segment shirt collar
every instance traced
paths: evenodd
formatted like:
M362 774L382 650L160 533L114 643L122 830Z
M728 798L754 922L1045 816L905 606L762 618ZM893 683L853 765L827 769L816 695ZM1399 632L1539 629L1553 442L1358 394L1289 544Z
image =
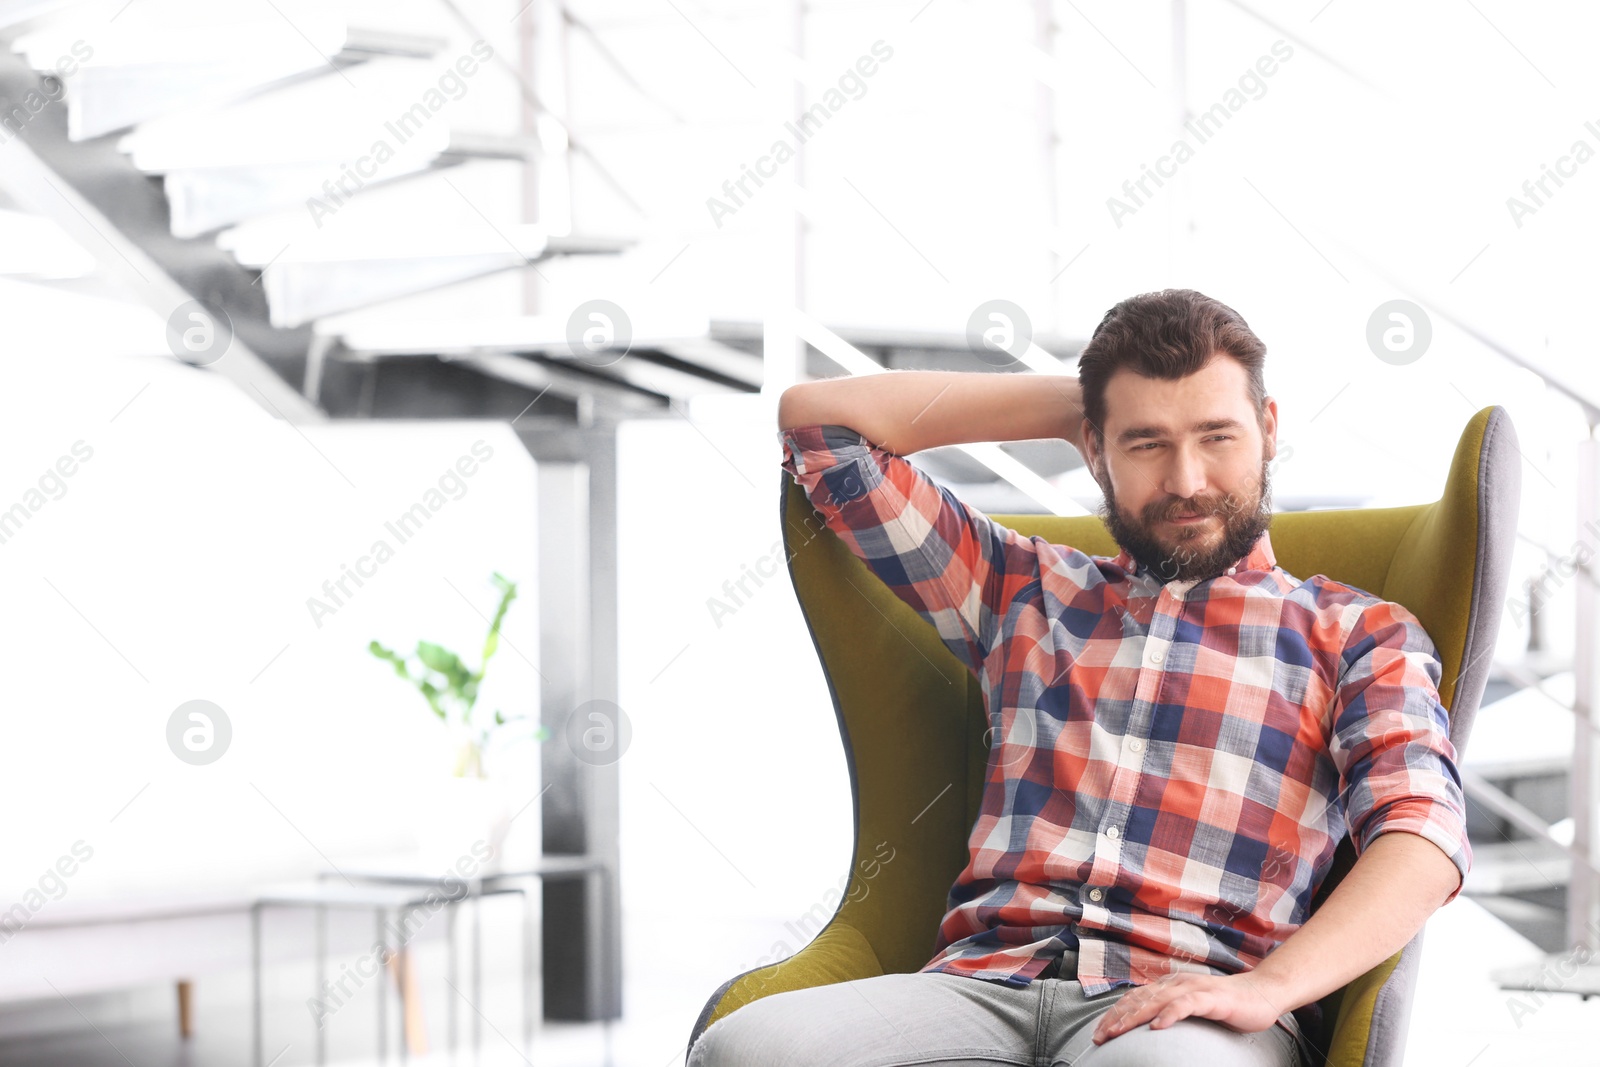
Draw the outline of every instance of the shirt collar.
M1269 531L1264 531L1248 553L1239 559L1225 575L1249 571L1270 571L1276 568L1276 557L1271 544ZM1141 568L1126 549L1122 549L1114 558L1113 562L1129 574L1140 573Z

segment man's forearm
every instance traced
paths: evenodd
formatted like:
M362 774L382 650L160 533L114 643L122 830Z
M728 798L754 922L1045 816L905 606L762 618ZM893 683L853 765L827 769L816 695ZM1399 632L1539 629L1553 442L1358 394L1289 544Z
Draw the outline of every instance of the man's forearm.
M1078 380L1073 376L1012 373L922 371L895 371L801 383L784 390L779 403L779 429L817 423L846 425L886 450L902 456L936 446L967 443L1060 438L1079 448L1082 419L1082 393Z
M1363 974L1404 947L1459 884L1460 872L1438 846L1419 835L1398 830L1377 836L1318 910L1250 973L1269 984L1285 1012L1317 1000Z

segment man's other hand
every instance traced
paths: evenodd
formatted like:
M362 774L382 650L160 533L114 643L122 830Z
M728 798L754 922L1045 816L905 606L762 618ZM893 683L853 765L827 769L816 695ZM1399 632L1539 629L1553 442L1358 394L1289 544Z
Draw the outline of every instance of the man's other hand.
M1256 974L1246 973L1224 976L1184 973L1172 974L1128 992L1098 1021L1092 1037L1097 1045L1148 1021L1153 1029L1166 1028L1181 1019L1192 1016L1212 1019L1240 1032L1259 1032L1270 1028L1287 1008L1281 1007L1273 997L1273 992Z

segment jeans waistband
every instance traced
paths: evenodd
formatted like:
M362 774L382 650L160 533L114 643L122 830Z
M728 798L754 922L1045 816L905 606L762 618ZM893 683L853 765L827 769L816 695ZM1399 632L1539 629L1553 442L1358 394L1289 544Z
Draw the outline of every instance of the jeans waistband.
M1071 979L1076 977L1077 951L1068 949L1059 956L1052 960L1037 977L1046 979L1065 978Z

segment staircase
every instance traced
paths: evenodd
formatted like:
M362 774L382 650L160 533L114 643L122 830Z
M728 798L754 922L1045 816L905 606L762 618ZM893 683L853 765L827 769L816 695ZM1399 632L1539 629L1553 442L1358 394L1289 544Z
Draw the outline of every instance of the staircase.
M1572 843L1568 780L1573 760L1573 675L1570 670L1524 680L1539 684L1522 686L1497 678L1491 680L1460 767L1465 787L1473 864L1462 891L1548 953L1567 948L1566 906L1573 859L1557 844L1538 832L1530 817L1549 826L1556 838Z
M635 243L627 234L573 232L571 220L569 159L587 150L534 84L560 80L560 71L523 63L512 27L474 24L453 0L414 0L387 8L293 3L288 0L113 0L0 0L0 192L59 225L164 320L175 356L243 378L279 416L311 420L332 416L513 416L541 397L539 413L561 421L659 411L703 392L759 391L760 357L712 338L707 320L632 308L635 320L568 334L573 310L528 316L438 315L416 323L412 303L453 287L460 294L496 274L520 273L535 287L550 262L570 257L615 259ZM573 20L558 5L540 2L518 14L554 40ZM494 131L472 125L502 97L523 107ZM590 157L590 170L615 187L623 184Z

